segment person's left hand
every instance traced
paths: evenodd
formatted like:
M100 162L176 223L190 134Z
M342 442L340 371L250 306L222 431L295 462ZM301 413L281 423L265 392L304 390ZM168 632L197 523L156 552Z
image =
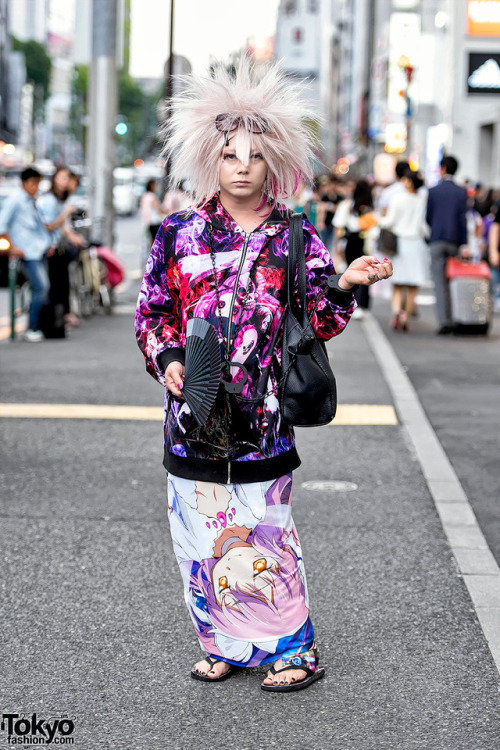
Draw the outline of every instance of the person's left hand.
M79 234L76 232L70 232L67 236L69 240L75 247L79 248L83 248L86 243L84 238L83 235Z
M383 279L389 278L393 273L393 269L392 262L387 257L380 261L374 256L361 256L353 261L344 272L339 281L340 288L350 288L356 285L362 285L369 286Z

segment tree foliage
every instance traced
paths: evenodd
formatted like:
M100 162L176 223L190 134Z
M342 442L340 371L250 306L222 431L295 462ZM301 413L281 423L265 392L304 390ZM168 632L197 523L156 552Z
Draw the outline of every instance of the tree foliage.
M24 53L26 66L27 80L31 82L36 86L39 85L42 87L44 100L46 100L49 94L52 65L52 62L43 45L35 40L22 41L11 36L12 46L15 51L20 51Z

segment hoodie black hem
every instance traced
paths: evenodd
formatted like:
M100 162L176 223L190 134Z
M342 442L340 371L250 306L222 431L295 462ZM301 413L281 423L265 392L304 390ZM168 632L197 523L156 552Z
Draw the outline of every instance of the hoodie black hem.
M163 465L167 471L178 477L202 481L209 481L221 484L261 482L278 478L298 468L301 462L295 447L283 454L267 459L247 461L228 461L224 459L206 459L181 457L170 453L165 446Z

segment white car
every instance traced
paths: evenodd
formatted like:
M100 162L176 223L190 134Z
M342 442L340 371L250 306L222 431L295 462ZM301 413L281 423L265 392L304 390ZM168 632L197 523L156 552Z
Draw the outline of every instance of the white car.
M135 187L135 173L134 169L124 168L116 168L114 171L113 203L116 214L123 216L129 216L133 214L137 211L137 199Z

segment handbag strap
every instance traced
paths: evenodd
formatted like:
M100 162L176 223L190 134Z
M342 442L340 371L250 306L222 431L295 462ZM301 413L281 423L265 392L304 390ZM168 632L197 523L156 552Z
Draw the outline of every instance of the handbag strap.
M289 309L293 312L296 307L294 295L294 288L295 270L297 273L297 280L299 304L297 312L302 314L304 325L308 320L306 306L306 274L304 241L303 226L302 222L304 213L294 213L290 219L289 232L288 255L287 291Z

